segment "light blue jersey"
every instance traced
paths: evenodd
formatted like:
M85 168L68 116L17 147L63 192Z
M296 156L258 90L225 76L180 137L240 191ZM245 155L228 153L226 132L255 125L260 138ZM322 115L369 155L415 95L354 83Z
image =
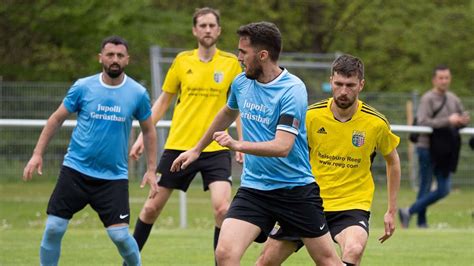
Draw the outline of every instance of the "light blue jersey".
M123 82L116 86L107 85L102 80L102 73L81 79L73 84L63 102L68 111L77 113L77 125L74 129L68 149L64 159L63 165L74 169L86 175L97 178L111 180L128 179L128 154L129 136L134 118L144 122L151 114L150 100L145 88L131 78L125 75Z
M231 86L231 93L227 104L229 108L240 111L244 140L251 142L264 142L274 140L277 130L283 130L296 135L295 143L287 157L265 157L245 154L244 165L241 181L241 186L261 190L270 190L282 188L289 188L306 185L315 182L310 169L305 122L305 118L307 106L307 94L305 85L301 80L284 69L282 73L274 80L265 84L247 78L244 73L237 76Z

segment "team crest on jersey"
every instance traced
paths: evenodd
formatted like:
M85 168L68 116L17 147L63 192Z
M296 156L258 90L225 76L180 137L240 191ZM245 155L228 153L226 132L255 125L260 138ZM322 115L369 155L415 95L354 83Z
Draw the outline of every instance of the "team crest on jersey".
M365 135L366 135L365 131L356 131L354 130L352 134L352 144L356 147L361 147L365 142Z
M214 73L214 80L216 83L220 83L222 82L224 77L224 73L221 71L217 71L215 72Z

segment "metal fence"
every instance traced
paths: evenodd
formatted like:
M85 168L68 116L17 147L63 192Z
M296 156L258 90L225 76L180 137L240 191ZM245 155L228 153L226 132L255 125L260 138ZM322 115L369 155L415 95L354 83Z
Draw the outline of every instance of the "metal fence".
M0 81L0 119L47 119L52 112L59 106L71 83L19 82ZM7 127L1 126L0 131L0 181L16 179L21 177L23 168L30 156L42 128L37 126L23 127ZM330 97L327 81L329 74L330 63L336 55L283 54L281 64L289 69L293 73L303 79L307 86L310 103ZM395 125L407 125L407 101L412 101L416 103L419 96L418 92L406 93L396 93L363 91L360 96L365 101L387 116L391 123ZM58 133L49 146L44 158L44 176L38 179L55 179L68 144L72 128L63 128ZM157 47L152 47L151 52L153 88L149 88L152 98L156 99L160 91L160 84L175 55L180 49L161 49ZM463 143L459 168L453 180L453 184L474 186L474 181L471 177L474 170L474 152L468 148L467 142L469 137L464 135L462 139ZM416 176L416 162L407 140L407 133L397 133L402 140L398 149L402 162L402 181L414 183L413 180ZM374 179L379 182L385 182L385 166L382 156L377 156L373 166ZM140 178L144 170L144 161L130 162L130 179ZM163 146L167 136L168 128L159 128L159 147ZM474 111L474 97L462 99L465 109ZM240 176L241 166L234 163L233 172L234 179ZM166 121L171 119L172 109L165 116ZM134 140L138 132L136 128L130 137Z

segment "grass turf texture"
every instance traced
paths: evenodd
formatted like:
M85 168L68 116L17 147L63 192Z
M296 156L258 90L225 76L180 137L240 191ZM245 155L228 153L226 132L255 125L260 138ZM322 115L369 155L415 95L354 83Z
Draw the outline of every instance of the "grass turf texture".
M372 211L370 239L362 261L362 265L471 265L474 260L474 188L454 189L449 196L429 209L428 217L430 225L430 229L416 229L414 219L409 230L402 230L397 222L397 229L394 236L382 245L376 240L383 232L383 216L386 206L386 192L382 184L378 183ZM200 184L194 184L188 192L188 229L179 229L179 210L178 193L174 193L158 221L142 254L143 265L213 265L212 247L213 221L208 193L203 193ZM45 209L54 184L49 182L32 182L27 184L19 182L0 183L0 265L39 265L39 246L46 216ZM97 215L91 208L87 207L76 215L71 221L62 244L61 265L120 265L121 259L115 247L108 237ZM139 189L138 183L130 182L132 229L147 192ZM284 265L312 265L309 256L304 249L292 256ZM253 265L261 249L261 245L251 244L242 261L242 265ZM403 188L399 197L399 206L406 206L416 197L416 193L407 188Z

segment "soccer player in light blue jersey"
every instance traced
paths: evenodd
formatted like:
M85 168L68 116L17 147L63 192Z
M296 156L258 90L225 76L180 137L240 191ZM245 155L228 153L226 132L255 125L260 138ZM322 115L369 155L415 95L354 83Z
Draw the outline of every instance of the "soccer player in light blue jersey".
M77 125L74 129L70 143L62 165L58 181L49 201L47 211L48 216L40 250L40 265L57 265L60 257L61 241L70 219L88 204L97 212L109 236L117 247L120 254L128 265L142 265L137 244L128 231L130 211L128 197L128 151L129 137L133 119L138 119L143 133L147 155L147 169L140 187L148 183L156 193L157 189L155 170L156 166L156 131L151 119L151 107L149 97L145 88L124 73L124 68L129 63L128 43L119 36L110 36L102 42L99 60L103 68L101 73L78 80L70 89L60 106L50 117L40 136L31 158L24 170L23 178L26 182L31 179L35 171L42 175L43 155L49 142L66 119L72 113L77 113Z
M222 225L219 241L216 251L217 265L238 265L245 251L253 241L263 242L272 229L275 222L279 222L282 227L301 236L314 262L320 265L342 265L341 261L338 257L328 232L318 187L311 172L306 138L305 117L307 106L307 92L304 84L300 79L278 65L278 60L281 50L281 33L273 23L260 22L241 26L237 32L239 36L239 60L245 68L245 73L238 75L232 83L230 96L226 106L222 108L205 134L194 148L182 154L173 162L171 171L178 171L187 167L197 159L203 149L213 140L230 149L245 153L241 185L231 204L229 211ZM225 131L240 113L243 132L243 141L236 141Z

